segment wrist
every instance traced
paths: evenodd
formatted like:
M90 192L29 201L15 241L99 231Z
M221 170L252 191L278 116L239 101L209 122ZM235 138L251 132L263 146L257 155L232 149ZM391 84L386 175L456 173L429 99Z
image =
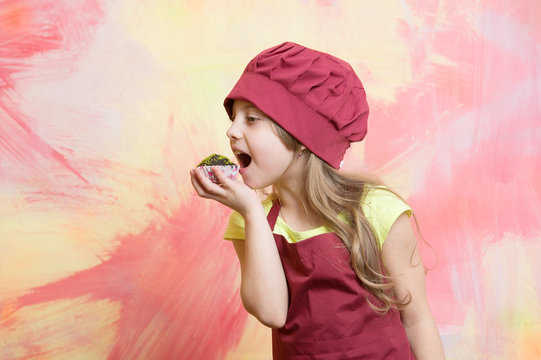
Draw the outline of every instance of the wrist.
M246 222L251 220L262 216L265 217L265 214L263 206L260 202L257 202L247 207L241 212L239 212Z

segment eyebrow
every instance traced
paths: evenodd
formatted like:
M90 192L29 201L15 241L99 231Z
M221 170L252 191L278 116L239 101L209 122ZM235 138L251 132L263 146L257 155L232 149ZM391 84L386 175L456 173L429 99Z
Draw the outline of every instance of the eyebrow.
M270 117L263 111L253 104L249 102L246 102L246 104L240 105L239 104L237 110L244 110L242 111L250 110L254 110L261 114L261 116L265 117L270 119ZM235 112L235 108L234 105L232 109L234 115Z

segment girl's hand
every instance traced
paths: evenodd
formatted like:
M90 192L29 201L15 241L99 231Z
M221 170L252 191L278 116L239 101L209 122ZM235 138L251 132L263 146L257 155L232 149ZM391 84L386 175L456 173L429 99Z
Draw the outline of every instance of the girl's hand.
M206 177L201 169L195 168L190 171L191 181L194 188L199 196L201 197L215 200L236 211L244 217L252 209L257 206L261 207L261 202L255 191L242 183L228 178L219 168L214 167L211 169L220 182L220 184L215 184Z

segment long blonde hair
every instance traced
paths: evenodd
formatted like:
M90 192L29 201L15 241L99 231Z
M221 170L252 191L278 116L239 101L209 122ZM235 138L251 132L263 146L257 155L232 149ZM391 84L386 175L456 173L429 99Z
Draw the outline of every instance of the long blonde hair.
M362 210L361 204L367 191L372 188L382 189L392 192L379 179L363 174L348 174L338 171L312 153L308 153L304 171L305 181L305 190L303 200L303 204L306 210L314 213L326 222L329 227L338 235L350 253L352 268L366 289L380 300L381 304L368 304L376 311L384 314L391 308L399 308L411 303L411 298L409 294L402 299L397 299L394 293L392 280L386 275L383 267L379 242ZM297 152L302 148L302 144L277 124L272 122L275 132L288 149ZM345 216L346 221L340 220L339 215Z

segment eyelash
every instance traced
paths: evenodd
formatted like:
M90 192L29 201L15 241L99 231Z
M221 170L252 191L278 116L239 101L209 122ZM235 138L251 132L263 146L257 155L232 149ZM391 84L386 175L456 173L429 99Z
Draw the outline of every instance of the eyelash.
M247 117L246 115L246 119L249 121L247 122L253 122L259 120L259 118L255 116L249 115ZM231 118L230 116L230 119L232 122L235 121L236 116L232 116Z

